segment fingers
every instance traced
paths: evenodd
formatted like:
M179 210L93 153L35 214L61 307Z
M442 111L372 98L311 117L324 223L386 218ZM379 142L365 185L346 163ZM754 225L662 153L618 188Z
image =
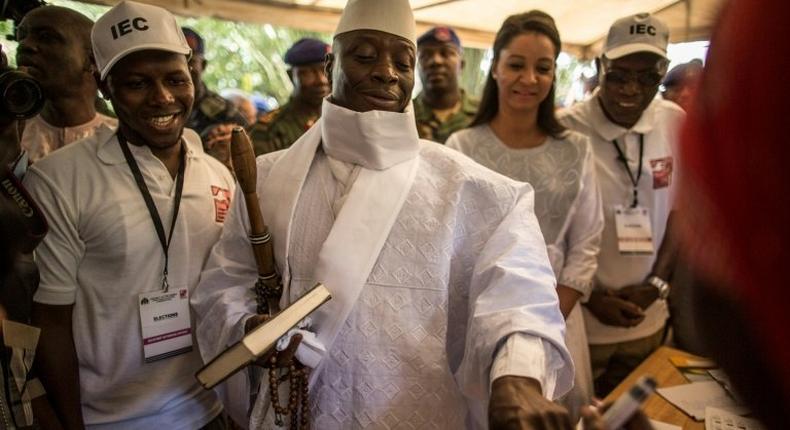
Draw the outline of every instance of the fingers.
M585 406L581 408L581 413L583 425L584 430L605 430L606 428L602 416L599 411L595 407L591 406Z
M285 350L278 352L277 354L276 367L284 367L289 366L293 359L300 343L302 339L302 334L294 334L291 338L289 343Z
M617 300L616 303L621 312L629 318L643 317L644 313L641 307L629 301L621 300Z
M209 149L211 149L218 144L229 145L231 140L231 135L229 132L228 134L224 134L216 136L211 136L207 138L205 142L205 146Z
M269 317L265 315L260 314L250 317L245 323L245 334L250 332L258 326L267 321Z

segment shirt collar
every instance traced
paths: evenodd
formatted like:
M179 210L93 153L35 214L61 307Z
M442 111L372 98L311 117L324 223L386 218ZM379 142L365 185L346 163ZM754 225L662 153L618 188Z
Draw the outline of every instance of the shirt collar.
M654 129L655 107L656 99L651 102L642 114L636 124L629 128L623 127L612 122L604 113L599 97L600 89L596 89L589 101L589 107L591 111L592 125L597 134L606 140L611 141L619 138L630 132L642 134L648 134Z
M103 124L97 130L95 136L99 143L97 151L97 157L106 164L113 165L126 163L124 156L117 139L116 133L116 129ZM185 128L182 135L182 139L187 143L187 158L197 158L205 156L200 137L191 129ZM131 146L134 152L134 145L130 145Z

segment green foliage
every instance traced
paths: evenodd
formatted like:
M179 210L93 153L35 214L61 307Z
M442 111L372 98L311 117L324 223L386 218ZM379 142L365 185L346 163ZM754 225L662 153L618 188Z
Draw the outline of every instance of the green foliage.
M292 90L292 85L287 75L287 68L282 59L288 48L302 37L312 37L329 42L329 35L262 24L239 23L208 18L188 18L180 20L182 24L192 28L204 37L206 44L206 57L208 65L203 77L210 88L218 89L235 88L251 93L257 92L274 96L281 103L287 99Z

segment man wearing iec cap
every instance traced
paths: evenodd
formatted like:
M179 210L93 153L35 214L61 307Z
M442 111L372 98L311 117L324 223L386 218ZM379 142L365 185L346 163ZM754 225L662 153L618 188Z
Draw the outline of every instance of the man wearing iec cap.
M258 187L264 218L270 223L276 261L284 280L283 305L293 301L321 281L334 297L312 315L314 339L304 338L312 351L327 351L311 356L301 344L296 356L311 369L309 410L312 429L337 429L379 427L481 429L521 424L528 429L549 422L570 424L560 407L547 400L566 394L573 380L573 366L563 342L564 325L555 290L555 281L532 207L533 189L489 171L459 153L418 137L410 99L416 60L415 24L408 0L350 0L342 14L326 69L333 92L323 102L321 119L287 150L258 157ZM192 303L202 324L196 329L206 361L239 339L248 327L259 321L250 289L256 281L255 262L246 237L247 222L237 196L223 235L208 261ZM251 428L274 429L265 380L251 416ZM247 383L246 375L236 375L231 382ZM227 405L246 411L246 405Z
M414 108L418 131L421 138L444 143L452 133L468 126L477 112L478 101L470 97L459 85L459 79L464 63L460 40L453 29L446 27L435 27L425 33L417 39L419 73L423 88L414 101Z
M192 106L194 90L186 60L191 51L173 16L159 7L127 1L116 5L94 23L92 42L103 94L109 98L119 118L118 129L100 128L95 135L65 147L33 165L24 182L50 222L50 231L37 251L42 281L34 299L33 322L42 328L38 372L65 428L113 429L178 429L223 428L222 407L214 392L202 390L193 376L203 363L192 338L189 297L197 282L201 267L220 234L235 185L229 170L204 153L197 133L184 128Z
M327 77L324 71L324 60L330 49L329 45L319 40L310 38L303 38L298 41L285 53L284 60L289 67L288 74L294 86L293 92L288 102L283 106L263 116L249 131L254 146L255 154L259 155L287 148L292 144L313 125L320 116L323 99L328 95L330 90Z
M602 56L596 61L601 84L592 98L563 112L560 119L568 128L590 135L604 207L605 221L593 293L583 309L588 333L596 394L602 398L662 342L668 313L666 300L675 257L675 247L668 227L675 189L673 174L675 159L674 149L679 124L684 115L678 105L655 97L668 63L666 52L669 34L665 24L650 14L638 14L617 20L610 28Z

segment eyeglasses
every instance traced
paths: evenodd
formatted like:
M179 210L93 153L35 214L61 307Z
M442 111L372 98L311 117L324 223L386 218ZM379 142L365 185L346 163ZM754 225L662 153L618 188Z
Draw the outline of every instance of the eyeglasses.
M661 81L664 75L656 71L645 71L641 72L627 71L619 69L604 70L606 82L619 85L624 85L635 80L640 85L646 87L650 87L658 85Z

